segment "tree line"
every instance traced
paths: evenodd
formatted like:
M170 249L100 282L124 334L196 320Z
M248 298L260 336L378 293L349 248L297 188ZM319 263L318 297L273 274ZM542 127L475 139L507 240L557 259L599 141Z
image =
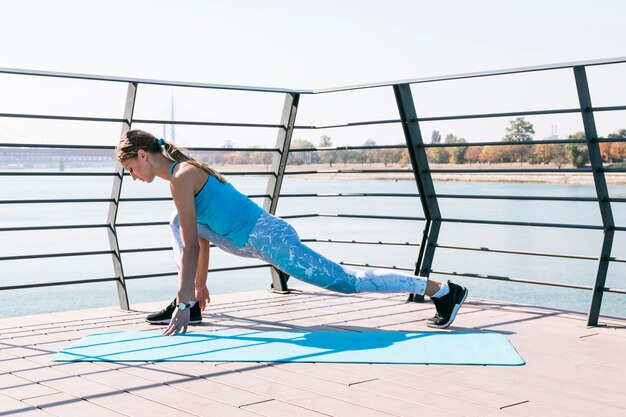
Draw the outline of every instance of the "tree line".
M462 164L505 163L553 164L560 167L568 163L575 167L582 167L590 162L586 143L547 144L525 143L531 141L535 132L532 124L523 117L510 120L500 144L488 146L475 146L465 140L450 133L442 140L440 132L436 130L432 132L430 142L433 146L426 149L429 162L437 164ZM291 142L291 150L300 150L311 149L311 151L297 151L289 153L288 164L296 165L328 163L331 167L335 164L367 164L376 163L405 165L409 163L408 153L406 149L315 150L315 145L307 139L297 139ZM226 150L198 155L202 160L212 165L235 164L272 164L272 152ZM626 142L600 142L600 150L605 163L620 163L626 161ZM317 149L333 147L332 139L324 134L320 139ZM626 138L626 129L621 129L608 135L608 138ZM567 139L585 139L584 131L567 135ZM362 145L368 147L376 146L376 142L368 138ZM228 140L224 147L228 149L234 147ZM462 146L444 146L447 144L459 144Z

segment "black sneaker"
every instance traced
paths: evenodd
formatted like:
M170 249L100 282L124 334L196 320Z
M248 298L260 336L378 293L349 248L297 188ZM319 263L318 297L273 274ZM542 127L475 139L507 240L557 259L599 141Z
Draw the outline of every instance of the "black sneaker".
M152 324L169 324L174 311L176 307L176 299L174 299L171 304L162 310L158 312L149 314L146 318L146 321ZM194 303L196 304L190 308L190 319L189 324L197 324L202 321L202 317L200 307L198 303Z
M468 291L466 288L448 281L448 284L450 289L449 293L444 296L437 298L431 298L436 308L437 312L434 317L427 322L427 326L433 328L447 328L454 320L457 312L467 297Z

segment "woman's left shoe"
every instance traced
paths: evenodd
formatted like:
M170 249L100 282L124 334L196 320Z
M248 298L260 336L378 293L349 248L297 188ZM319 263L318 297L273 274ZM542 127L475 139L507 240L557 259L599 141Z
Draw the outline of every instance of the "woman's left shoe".
M441 329L446 328L453 322L458 311L468 295L468 291L466 288L448 281L448 285L450 290L447 295L437 298L431 298L436 308L437 312L434 317L427 322L428 327Z
M146 318L146 322L153 324L169 324L172 316L176 307L176 299L174 299L169 305L162 310L158 312L149 314ZM195 302L195 304L190 310L190 319L189 324L199 324L202 320L201 310L199 304Z

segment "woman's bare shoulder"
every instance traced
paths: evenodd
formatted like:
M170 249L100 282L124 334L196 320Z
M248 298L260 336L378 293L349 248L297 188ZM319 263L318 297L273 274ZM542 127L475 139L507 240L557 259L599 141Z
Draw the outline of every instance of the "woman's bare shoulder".
M198 184L203 184L208 174L203 170L189 163L181 162L173 174L170 181L172 187L178 187L182 186L186 188L190 187L194 189L198 188Z

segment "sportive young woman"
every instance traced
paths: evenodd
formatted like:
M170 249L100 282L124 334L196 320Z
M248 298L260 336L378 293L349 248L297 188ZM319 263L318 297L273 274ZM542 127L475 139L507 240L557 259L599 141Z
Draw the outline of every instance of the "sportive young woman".
M247 257L254 257L269 263L292 277L326 289L343 293L377 292L386 293L413 293L430 296L438 312L427 323L428 327L445 328L451 324L468 293L467 289L451 282L444 283L394 271L375 269L357 271L337 264L303 244L294 228L285 221L268 213L226 181L223 176L210 167L186 155L174 145L141 130L131 130L123 135L116 150L117 159L134 179L150 183L157 176L170 182L170 189L176 209L170 220L175 257L179 272L179 288L175 301L164 310L148 317L148 321L169 324L163 335L185 334L194 309L193 323L201 320L200 310L204 309L210 298L206 282L208 271L210 242L230 253Z

